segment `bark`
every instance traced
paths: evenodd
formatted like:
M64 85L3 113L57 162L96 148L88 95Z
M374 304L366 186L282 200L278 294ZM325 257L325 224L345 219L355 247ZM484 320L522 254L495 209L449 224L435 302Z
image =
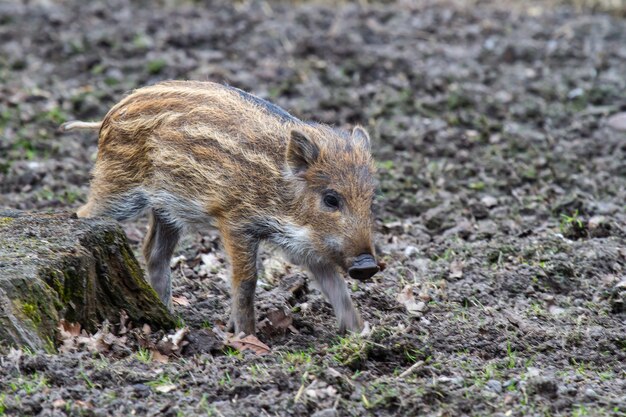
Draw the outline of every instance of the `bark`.
M54 349L58 322L63 318L71 322L77 322L90 332L96 331L97 326L106 319L113 323L118 323L121 311L125 310L133 324L149 323L153 328L172 328L175 324L174 319L147 282L122 230L116 223L101 219L79 219L67 213L47 214L33 214L9 211L0 211L0 344L19 346L25 345L33 349Z

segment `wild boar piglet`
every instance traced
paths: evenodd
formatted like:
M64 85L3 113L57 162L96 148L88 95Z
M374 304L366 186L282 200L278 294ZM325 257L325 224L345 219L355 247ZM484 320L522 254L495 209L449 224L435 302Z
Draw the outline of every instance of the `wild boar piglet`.
M111 109L101 122L67 122L63 129L99 129L98 154L93 171L88 202L77 211L80 217L106 216L123 222L149 210L150 225L143 247L149 280L163 302L171 306L170 258L183 231L210 226L218 228L232 268L232 307L230 323L236 333L254 334L255 330L254 296L257 277L257 252L260 242L266 241L280 248L291 262L308 269L334 309L341 331L362 329L362 321L351 300L342 271L357 279L367 279L379 271L372 238L373 228L372 203L375 195L374 166L370 152L370 138L364 129L357 126L350 132L321 124L301 121L279 107L236 88L210 82L170 81L135 90Z

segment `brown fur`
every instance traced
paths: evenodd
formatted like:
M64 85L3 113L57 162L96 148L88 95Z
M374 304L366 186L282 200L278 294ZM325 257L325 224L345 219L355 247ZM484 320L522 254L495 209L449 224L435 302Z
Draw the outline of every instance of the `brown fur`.
M88 203L77 211L80 217L109 216L122 221L151 208L151 226L144 247L150 281L165 303L170 303L169 260L182 230L190 226L215 225L219 230L232 265L233 306L231 320L237 332L253 333L255 324L253 301L256 278L256 253L259 242L267 240L281 248L292 261L310 269L334 308L342 329L359 330L361 321L347 294L346 286L336 269L347 270L358 255L364 253L373 255L371 205L374 194L374 169L369 150L369 138L362 128L355 128L351 134L325 125L306 123L273 111L255 98L232 88L214 83L171 81L136 90L112 108L100 123L67 124L66 128L100 128L99 147ZM341 203L337 210L327 207L323 200L328 190L334 190Z

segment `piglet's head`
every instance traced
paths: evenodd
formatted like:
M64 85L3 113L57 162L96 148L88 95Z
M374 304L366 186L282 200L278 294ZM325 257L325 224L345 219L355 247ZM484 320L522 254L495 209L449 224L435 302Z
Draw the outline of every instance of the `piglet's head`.
M287 169L295 188L292 211L296 222L308 230L310 243L318 258L338 266L355 279L368 279L380 270L375 259L373 237L373 221L372 206L375 195L374 166L370 151L370 137L362 127L355 127L350 133L324 126L312 125L291 131L286 152Z

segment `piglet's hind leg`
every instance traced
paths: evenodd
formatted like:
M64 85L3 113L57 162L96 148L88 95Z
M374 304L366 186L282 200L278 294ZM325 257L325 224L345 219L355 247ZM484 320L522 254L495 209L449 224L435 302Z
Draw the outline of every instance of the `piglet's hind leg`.
M164 304L171 309L171 281L170 260L180 237L180 229L164 220L154 209L150 214L150 219L149 230L144 242L143 251L147 266L149 280L152 286L157 293Z

